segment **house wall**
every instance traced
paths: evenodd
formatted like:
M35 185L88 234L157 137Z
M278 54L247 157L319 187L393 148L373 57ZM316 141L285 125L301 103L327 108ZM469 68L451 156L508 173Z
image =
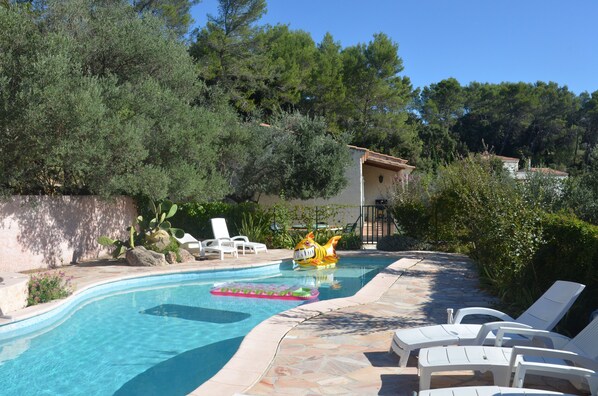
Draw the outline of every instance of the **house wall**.
M376 199L390 199L393 188L393 184L403 176L410 173L411 169L403 170L398 172L362 163L365 151L357 149L351 149L352 163L345 169L345 176L348 181L348 185L337 195L330 199L292 200L287 202L292 206L299 205L306 206L344 205L348 206L339 211L338 219L322 219L332 225L337 225L341 226L346 224L355 222L359 218L361 211L361 205L374 205ZM281 201L278 196L262 196L259 200L260 205L271 206ZM379 182L379 175L383 175L383 183Z
M106 256L109 250L96 243L100 235L123 238L127 227L136 216L136 207L130 198L121 197L107 201L94 196L14 196L0 202L0 272L17 272L31 269L46 268Z
M514 177L518 171L519 162L517 161L503 161L503 167L508 171L510 175Z
M363 169L365 191L364 198L364 205L374 205L376 199L390 199L395 181L404 171L397 172L364 164ZM383 175L383 182L379 183L379 176Z
M362 159L364 152L359 150L350 150L352 158L352 163L345 168L345 176L348 182L347 186L337 195L329 199L293 200L289 200L288 204L292 206L298 205L307 206L346 205L346 207L339 211L338 219L328 219L322 221L326 221L331 225L337 225L341 226L346 224L355 222L358 218L360 214L360 210L362 193L362 176L361 172L362 166ZM281 201L278 196L264 195L259 198L259 205L271 206Z

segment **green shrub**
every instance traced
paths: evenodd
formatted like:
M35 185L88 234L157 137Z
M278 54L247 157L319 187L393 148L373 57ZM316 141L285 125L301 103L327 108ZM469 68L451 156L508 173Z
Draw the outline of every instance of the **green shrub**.
M377 246L377 250L386 251L398 251L421 250L426 250L429 248L429 244L423 243L414 238L408 236L398 235L388 235L383 237L378 241Z
M33 274L31 277L28 284L28 297L27 302L28 306L39 304L69 296L72 292L71 282L72 278L66 276L64 272L60 271L61 272Z
M595 298L598 293L598 228L567 213L549 214L544 211L555 211L566 202L560 182L540 177L532 178L528 184L519 185L503 171L501 164L477 157L470 157L440 169L436 177L424 186L409 186L410 195L394 201L395 214L404 231L410 230L410 235L423 234L452 251L461 249L475 259L483 282L509 306L514 314L524 309L557 280L569 280L586 284L586 288L569 313L561 329L574 334L586 324L590 313L597 308ZM404 247L390 237L379 242L379 249L386 249L385 244ZM418 220L427 224L417 224ZM576 210L570 206L567 210Z
M268 241L268 236L273 232L270 228L270 218L267 213L260 211L256 211L254 212L249 212L243 213L240 227L239 228L239 234L242 235L247 236L250 241L264 243Z
M343 233L341 238L338 242L336 249L339 250L358 250L362 248L362 243L361 236L354 233Z
M527 275L527 283L533 290L533 297L540 296L555 280L567 280L582 283L587 286L570 311L564 327L573 333L585 326L591 312L597 308L596 295L598 295L598 227L578 219L573 215L562 213L558 214L546 214L542 216L543 242L533 260L533 265Z
M253 213L259 210L258 204L252 203L248 203L234 204L218 202L212 202L204 203L192 202L179 205L179 210L171 220L172 224L185 230L198 239L209 239L213 238L210 219L218 217L222 217L226 219L229 232L232 236L240 234L239 229L242 225L243 215L246 213Z
M512 290L514 285L520 285L527 267L531 262L542 239L539 218L540 211L535 206L528 203L513 179L506 174L501 164L481 157L469 157L440 169L434 180L421 179L422 186L416 186L417 180L410 181L408 190L394 199L395 217L409 236L421 235L450 251L466 252L476 259L483 279L500 295L517 294ZM516 287L515 292L525 291L524 287Z
M508 176L503 169L491 161L482 158L470 157L446 168L439 176L440 185L436 194L445 200L442 212L445 216L449 213L455 226L449 225L454 231L461 243L470 243L470 254L477 262L483 279L502 297L508 294L512 296L525 289L520 282L541 241L540 213L536 207L528 204L520 193L513 179ZM444 223L449 222L447 218Z
M427 239L432 237L431 226L432 226L431 219L432 213L430 209L429 194L428 187L429 179L420 175L410 175L408 182L397 185L392 198L390 208L392 215L403 232L409 236L420 239Z

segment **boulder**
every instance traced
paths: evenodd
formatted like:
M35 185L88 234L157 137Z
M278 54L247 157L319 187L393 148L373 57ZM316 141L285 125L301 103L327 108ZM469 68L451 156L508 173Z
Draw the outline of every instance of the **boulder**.
M179 250L179 254L181 258L183 263L186 262L191 262L196 261L196 259L194 255L187 250L182 248L180 249Z
M170 264L176 264L177 262L177 256L175 252L169 251L165 253L165 258L169 265Z
M166 266L167 264L165 257L163 254L148 250L142 246L138 246L133 249L127 251L125 256L127 263L131 266Z

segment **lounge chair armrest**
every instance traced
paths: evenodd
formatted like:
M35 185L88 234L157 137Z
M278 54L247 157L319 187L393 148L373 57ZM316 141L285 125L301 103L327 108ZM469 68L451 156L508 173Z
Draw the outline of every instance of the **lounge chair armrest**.
M560 359L569 361L579 366L598 372L598 362L586 356L578 354L577 353L563 350L558 350L547 348L543 348L523 346L514 346L512 350L510 363L511 367L515 367L518 362L521 361L520 356L535 356L545 358ZM525 363L531 363L530 361Z
M598 375L596 370L582 367L545 363L535 362L519 362L517 365L513 381L513 386L521 388L523 386L526 374L549 375L561 374L566 377L577 376L586 380L593 395L595 395L598 389Z
M239 241L240 240L245 242L249 242L249 240L247 236L234 236L236 237L232 237L231 240L235 241Z
M492 316L505 321L514 321L514 319L508 315L500 311L489 308L479 307L470 307L468 308L464 308L457 310L454 317L453 324L460 324L464 317L471 315L485 315Z
M550 347L556 349L562 348L566 343L570 341L570 338L556 333L544 330L535 329L527 327L515 326L512 327L510 324L504 326L500 326L497 331L495 345L498 347L502 346L503 339L505 334L515 334L529 337L530 338L536 337L549 340L551 343Z
M482 345L487 337L489 333L499 329L503 327L528 329L532 327L521 323L515 322L495 321L497 322L489 322L482 325L476 337L475 342L476 345Z

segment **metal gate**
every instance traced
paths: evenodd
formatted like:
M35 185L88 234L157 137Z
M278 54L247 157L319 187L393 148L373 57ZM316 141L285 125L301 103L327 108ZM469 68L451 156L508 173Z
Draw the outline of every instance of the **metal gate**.
M380 238L387 235L391 235L397 232L397 226L389 210L386 202L377 202L377 205L365 205L361 207L360 226L362 241L363 244L376 244Z

